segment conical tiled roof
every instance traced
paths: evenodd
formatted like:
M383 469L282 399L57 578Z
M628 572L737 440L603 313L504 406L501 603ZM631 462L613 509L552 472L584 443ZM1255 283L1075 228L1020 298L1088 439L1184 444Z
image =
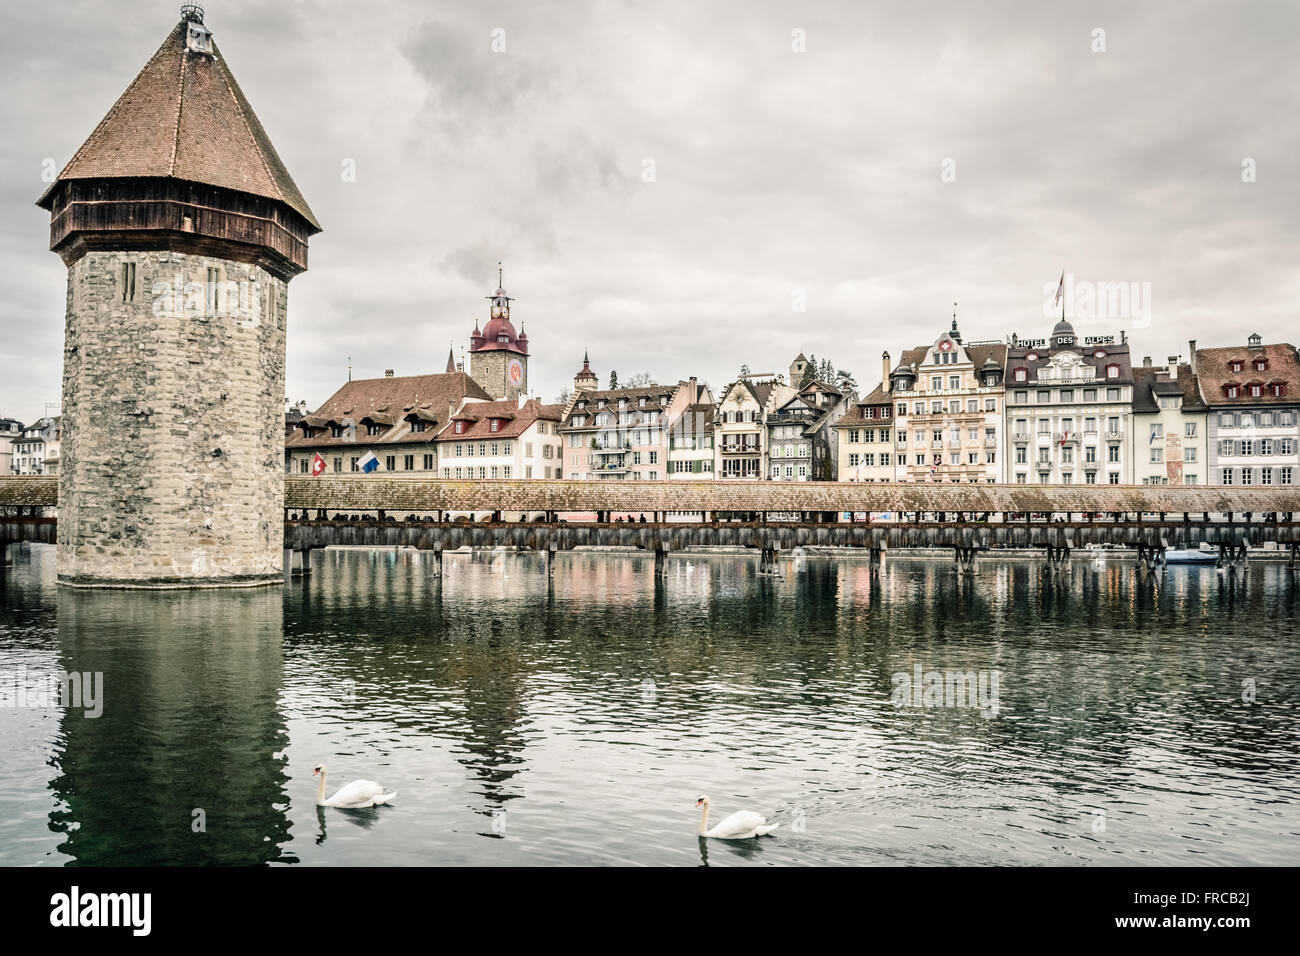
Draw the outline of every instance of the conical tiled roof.
M126 178L172 178L224 188L281 201L305 218L315 232L321 228L231 73L214 41L211 56L186 49L187 23L182 19L37 203L48 210L59 183L67 180Z

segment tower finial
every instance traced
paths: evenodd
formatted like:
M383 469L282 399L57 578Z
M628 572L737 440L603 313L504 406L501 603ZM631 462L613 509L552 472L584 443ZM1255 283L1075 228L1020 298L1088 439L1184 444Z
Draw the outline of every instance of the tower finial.
M498 266L498 288L503 288L503 276L502 263L499 259Z

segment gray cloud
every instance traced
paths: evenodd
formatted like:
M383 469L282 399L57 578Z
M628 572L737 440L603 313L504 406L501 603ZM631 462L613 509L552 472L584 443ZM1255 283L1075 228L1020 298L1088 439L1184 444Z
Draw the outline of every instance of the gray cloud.
M870 389L879 374L879 354L926 342L948 323L954 299L968 339L1045 331L1041 288L1066 268L1082 279L1152 283L1152 326L1129 330L1139 354L1186 353L1186 340L1294 339L1300 128L1292 119L1300 82L1300 6L1268 2L1029 3L819 4L756 2L543 5L513 2L440 6L435 20L418 4L390 0L375 7L325 0L311 8L228 0L208 13L220 47L326 231L312 241L310 270L290 286L289 392L319 404L344 378L349 354L358 374L439 370L450 341L465 342L501 261L534 350L529 378L548 399L570 382L587 346L599 376L645 368L663 381L694 375L720 386L740 367L782 370L797 351L834 357ZM65 270L46 249L48 218L35 207L42 157L68 158L172 26L170 9L123 18L105 1L62 5L11 5L0 13L0 75L17 94L0 103L0 265L9 281L0 305L0 414L34 419L59 394ZM1240 182L1244 157L1257 160L1258 182ZM507 53L491 52L492 29L506 29ZM356 159L357 182L340 180L342 159ZM806 53L790 50L794 28L806 30ZM1095 28L1106 30L1106 53L1090 49ZM956 182L940 180L944 159L956 161ZM656 182L641 182L642 160L654 160ZM94 25L69 46L69 24ZM807 297L807 312L791 310L795 289ZM1125 323L1107 319L1094 332L1117 333Z

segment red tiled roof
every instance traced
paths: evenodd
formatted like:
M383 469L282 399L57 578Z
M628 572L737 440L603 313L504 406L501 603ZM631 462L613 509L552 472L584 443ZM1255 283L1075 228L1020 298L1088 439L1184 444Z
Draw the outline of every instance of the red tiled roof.
M364 418L386 425L381 419L392 418L392 424L381 436L358 435L355 443L328 434L306 437L301 430L286 442L286 446L303 448L324 445L378 444L430 442L435 438L435 429L412 433L409 417L436 424L445 422L465 398L490 400L491 396L463 372L412 376L390 377L349 381L302 422L313 427L324 427L350 420L359 426Z
M301 215L317 232L321 228L235 80L220 50L213 44L214 56L190 52L185 47L187 24L180 21L37 203L45 208L58 184L65 180L163 177L211 185L281 201Z
M545 405L533 399L526 400L521 407L516 400L508 399L499 401L470 402L452 416L448 424L436 436L437 441L459 441L477 439L502 439L520 436L539 419L560 422L563 406ZM463 423L464 431L457 433L452 425L457 422ZM492 431L492 421L498 422L498 430Z
M1204 400L1211 406L1231 405L1294 404L1300 401L1300 360L1294 346L1286 342L1250 348L1232 347L1198 349L1196 353L1196 370ZM1279 381L1285 384L1284 394L1276 397L1265 387L1261 396L1251 396L1245 387L1253 381L1266 386ZM1230 384L1236 384L1241 388L1237 397L1228 399L1223 388ZM1253 368L1253 362L1260 358L1267 359L1268 367L1262 373ZM1232 372L1228 363L1234 360L1243 362L1242 372Z

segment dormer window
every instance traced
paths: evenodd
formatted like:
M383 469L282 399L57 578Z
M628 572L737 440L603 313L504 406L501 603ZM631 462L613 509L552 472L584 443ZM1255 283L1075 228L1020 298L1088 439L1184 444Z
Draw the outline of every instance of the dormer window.
M1120 368L1118 364L1111 363L1106 366L1106 378L1115 379L1119 378Z
M413 433L421 433L425 431L425 421L414 421L411 428Z
M498 432L500 424L500 419L492 418L489 426L491 432Z
M1233 360L1229 362L1229 370L1235 373L1239 373L1244 370L1244 366L1242 360Z
M1239 391L1239 386L1236 384L1228 384L1224 386L1225 396L1228 398L1234 398L1238 397Z
M498 343L507 344L509 343L509 336L505 334L499 334L497 341Z
M581 409L585 409L587 404L586 400L581 400L576 403L576 408Z
M186 5L182 12L187 22L186 41L185 39L186 49L191 52L209 55L213 54L211 33L198 17L203 15L195 5ZM193 12L197 10L197 17Z
M373 422L367 426L367 434L371 436L376 436L382 433L382 426Z
M641 396L638 401L639 407L644 407L646 403L646 396Z
M1262 386L1258 384L1251 384L1249 387L1249 394L1253 397L1262 397Z
M1027 382L1027 369L1023 367L1019 367L1014 370L1013 377L1016 382Z
M464 430L464 421L458 421L455 423L454 434L463 434Z
M340 425L333 425L330 430L332 438L343 438L343 427Z
M1268 359L1260 358L1253 361L1253 368L1257 371L1265 371L1268 367Z
M1276 382L1269 385L1271 394L1275 397L1283 397L1286 393L1286 387L1285 383L1280 382Z

